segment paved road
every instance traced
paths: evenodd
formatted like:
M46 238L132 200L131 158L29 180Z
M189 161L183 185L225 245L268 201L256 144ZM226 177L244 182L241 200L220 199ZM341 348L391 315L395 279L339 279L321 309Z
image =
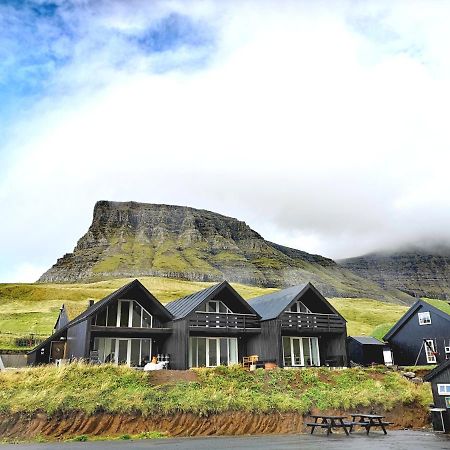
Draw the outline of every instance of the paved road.
M230 437L188 438L144 440L132 441L110 441L51 443L0 445L0 449L23 450L55 450L59 449L66 450L155 450L228 450L232 449L253 450L325 450L445 450L450 450L450 435L440 435L426 432L404 431L392 431L386 436L379 433L373 433L367 437L364 433L356 433L348 437L339 434L328 437L324 435L285 435Z

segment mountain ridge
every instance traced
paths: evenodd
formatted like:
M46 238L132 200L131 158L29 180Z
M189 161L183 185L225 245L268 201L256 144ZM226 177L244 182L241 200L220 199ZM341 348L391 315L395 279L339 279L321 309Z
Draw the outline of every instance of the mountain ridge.
M340 297L363 297L383 299L389 301L410 303L412 299L399 291L383 289L375 282L366 280L343 268L331 259L267 241L243 221L210 211L181 206L132 202L99 201L95 204L92 222L87 232L79 239L73 252L65 255L40 277L39 282L65 282L96 281L104 279L145 276L160 276L199 281L220 281L224 279L235 282L266 287L284 287L311 281L326 295Z

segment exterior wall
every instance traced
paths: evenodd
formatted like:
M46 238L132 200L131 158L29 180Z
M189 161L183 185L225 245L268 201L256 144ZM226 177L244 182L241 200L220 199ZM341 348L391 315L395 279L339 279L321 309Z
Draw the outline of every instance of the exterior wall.
M435 376L431 383L432 390L434 402L434 406L438 408L446 408L445 399L446 396L441 395L438 394L437 384L450 384L450 367ZM450 394L446 395L450 398ZM450 410L447 411L450 413Z
M171 323L173 330L172 334L165 340L163 347L163 352L170 354L170 369L184 370L188 369L188 351L189 339L188 322L185 320L178 320Z
M71 327L67 330L67 337L66 358L85 358L89 356L89 351L90 329L91 320L87 319Z
M348 356L349 361L352 361L358 364L367 365L374 363L380 364L384 364L383 351L384 345L375 345L367 344L365 345L351 338L349 338L347 342Z
M437 356L437 363L444 361L445 357L445 342L447 346L450 339L450 320L447 320L437 313L434 309L426 304L421 304L417 311L408 320L397 333L388 340L393 352L394 359L394 363L398 365L414 365L416 361L424 339L434 339L436 350L440 355ZM419 325L418 312L425 312L430 311L431 325ZM422 349L417 364L422 365L428 364L426 358L425 349Z
M63 307L60 312L56 323L55 326L54 331L58 331L59 330L63 327L69 322L68 318L67 313L64 307Z
M247 351L248 355L258 355L261 361L273 361L278 365L282 365L282 352L281 329L281 323L276 319L273 320L261 321L261 332L260 334L249 337L247 345Z

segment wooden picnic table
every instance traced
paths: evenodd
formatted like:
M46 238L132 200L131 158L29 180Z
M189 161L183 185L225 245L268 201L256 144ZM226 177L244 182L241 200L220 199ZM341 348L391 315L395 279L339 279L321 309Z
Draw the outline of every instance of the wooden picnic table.
M325 428L327 429L327 437L331 433L333 428L343 428L348 437L349 433L348 429L346 428L352 425L348 422L343 422L348 416L324 415L313 415L309 416L315 419L315 422L310 422L304 423L311 428L311 433L312 435L316 427ZM321 419L321 422L318 421Z
M353 430L353 426L358 425L366 428L367 435L369 432L371 427L379 427L383 430L384 434L388 434L385 427L392 424L392 422L388 422L383 420L385 416L375 414L355 413L349 414L352 418L352 424L350 427L350 432L354 431ZM359 420L356 419L359 418Z

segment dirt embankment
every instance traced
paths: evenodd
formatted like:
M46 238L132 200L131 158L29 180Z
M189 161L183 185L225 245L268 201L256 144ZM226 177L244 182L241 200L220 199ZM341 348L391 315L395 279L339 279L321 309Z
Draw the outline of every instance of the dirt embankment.
M44 436L51 439L65 439L83 434L93 436L110 436L124 434L138 434L143 432L154 431L165 432L172 436L194 436L297 433L306 431L304 425L305 417L297 413L280 413L262 414L239 412L231 412L208 416L202 416L186 413L182 413L171 415L157 415L149 416L100 413L90 416L80 412L75 412L68 414L61 414L50 417L42 413L38 413L30 415L24 414L0 415L0 439L32 439L38 436ZM429 426L429 419L427 411L423 407L412 405L408 407L399 407L385 413L386 419L395 423L394 428L419 428ZM331 410L321 413L340 414L346 414L349 412ZM359 412L371 412L367 409L360 409Z

